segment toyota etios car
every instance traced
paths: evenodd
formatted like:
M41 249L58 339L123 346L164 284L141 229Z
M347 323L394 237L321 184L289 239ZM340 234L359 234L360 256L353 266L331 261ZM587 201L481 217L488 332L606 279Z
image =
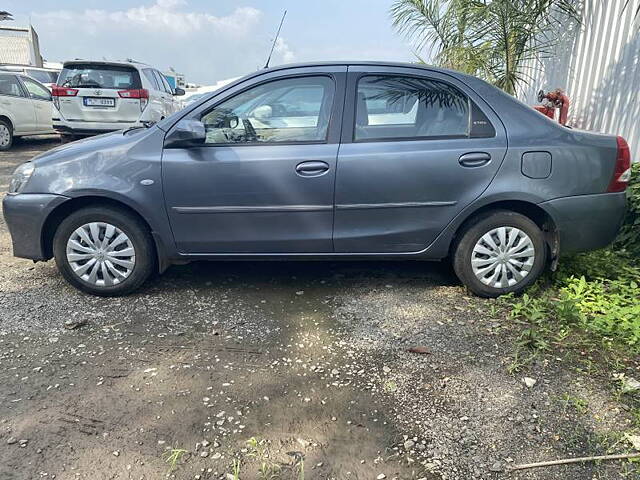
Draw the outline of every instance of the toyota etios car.
M630 165L630 151L623 138L584 132L563 127L481 80L455 72L408 64L366 63L329 63L287 66L259 71L228 85L153 126L121 131L58 147L18 167L11 181L10 192L4 199L4 214L12 235L14 255L39 261L54 258L63 276L78 289L98 295L121 295L139 288L151 273L188 260L231 258L408 258L436 260L451 256L457 276L474 294L489 296L521 291L533 283L549 263L554 266L560 254L600 248L612 241L623 218Z

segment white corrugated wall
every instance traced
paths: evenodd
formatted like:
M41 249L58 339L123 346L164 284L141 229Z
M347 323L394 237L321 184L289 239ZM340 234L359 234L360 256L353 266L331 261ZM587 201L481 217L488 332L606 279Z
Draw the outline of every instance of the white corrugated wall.
M532 105L537 103L537 93L539 89L550 90L560 87L566 91L571 100L569 123L572 127L607 133L622 135L628 142L631 148L633 160L640 161L640 15L634 16L640 4L640 0L630 0L625 10L625 0L585 0L582 25L568 24L562 29L563 35L553 54L534 62L528 67L529 84L522 87L517 95L525 102Z

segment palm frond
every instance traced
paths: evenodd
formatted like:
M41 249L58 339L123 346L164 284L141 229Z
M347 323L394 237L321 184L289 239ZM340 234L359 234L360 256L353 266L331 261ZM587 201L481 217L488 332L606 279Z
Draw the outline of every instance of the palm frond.
M439 65L479 76L513 94L520 83L526 83L527 76L523 69L527 63L551 55L559 40L561 31L549 29L549 25L566 25L567 21L579 22L580 16L578 9L582 0L396 0L390 11L395 28L413 42L419 50L428 48L435 63Z

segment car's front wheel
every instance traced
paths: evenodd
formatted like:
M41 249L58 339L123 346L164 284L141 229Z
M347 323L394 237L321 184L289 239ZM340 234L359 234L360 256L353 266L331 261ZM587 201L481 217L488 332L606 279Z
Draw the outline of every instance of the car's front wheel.
M154 267L154 245L147 228L137 217L126 211L111 207L96 206L80 209L71 214L60 223L53 240L53 249L56 263L64 278L75 287L85 292L101 296L115 296L127 294L139 288L150 275Z
M458 278L475 294L484 297L495 297L512 292L519 293L534 283L543 271L546 264L547 250L542 231L534 222L524 215L510 211L493 211L482 215L468 226L460 236L454 250L453 265Z
M7 150L11 148L13 141L14 137L13 136L13 130L10 124L4 120L0 120L0 151Z

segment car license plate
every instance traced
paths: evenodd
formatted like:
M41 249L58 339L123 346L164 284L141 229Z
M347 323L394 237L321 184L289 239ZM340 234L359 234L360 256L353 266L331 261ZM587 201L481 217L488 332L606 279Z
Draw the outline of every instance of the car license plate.
M111 107L115 107L115 98L102 98L88 97L84 97L84 106Z

